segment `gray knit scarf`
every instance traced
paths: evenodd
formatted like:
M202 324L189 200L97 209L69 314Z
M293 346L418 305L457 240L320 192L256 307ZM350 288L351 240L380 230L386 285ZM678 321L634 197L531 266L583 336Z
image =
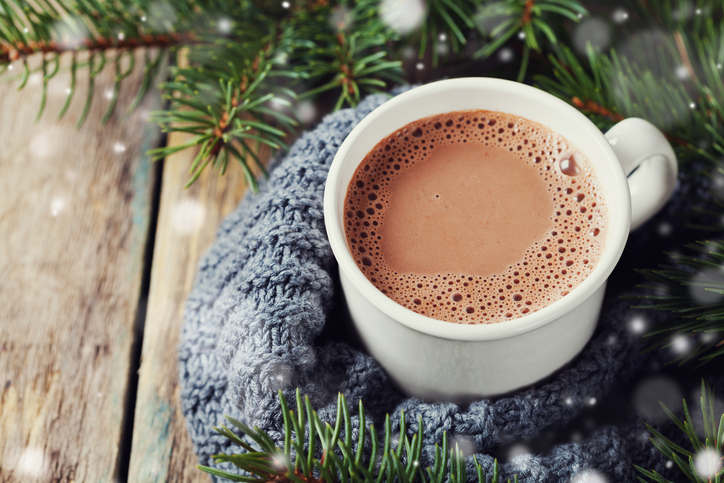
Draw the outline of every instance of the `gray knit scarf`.
M577 416L592 397L601 400L616 384L630 380L643 363L637 336L626 330L625 320L630 301L607 300L598 330L584 351L570 364L545 381L506 396L481 400L468 405L424 402L399 393L373 358L348 340L335 296L341 296L335 285L336 266L325 232L322 204L326 175L337 149L354 126L388 97L374 94L356 107L327 116L315 129L302 135L286 156L273 162L270 179L262 184L261 193L247 196L219 228L216 241L201 262L194 288L187 301L182 341L179 349L182 409L201 464L214 466L210 455L239 450L211 429L229 415L266 431L277 441L282 441L282 422L277 393L280 388L291 399L296 388L309 395L322 420L335 420L337 392L342 392L353 409L360 398L364 403L368 422L380 427L386 413L391 414L394 430L398 430L401 409L405 411L409 431L416 431L418 417L424 422L424 448L421 464L430 465L435 443L441 442L443 433L472 442L477 458L490 476L493 463L492 447L533 437L546 428L560 426ZM545 456L520 456L503 465L502 477L517 475L521 482L585 482L587 475L597 475L612 483L636 481L633 463L666 474L665 460L648 441L642 424L626 428L604 428L583 442L560 445ZM468 458L469 477L474 475L472 459Z

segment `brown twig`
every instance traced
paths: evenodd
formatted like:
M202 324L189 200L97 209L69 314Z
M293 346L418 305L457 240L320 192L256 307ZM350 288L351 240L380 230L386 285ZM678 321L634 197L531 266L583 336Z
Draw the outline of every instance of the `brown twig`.
M695 81L698 81L696 74L688 54L681 32L677 31L673 35L676 45L678 52L690 78Z
M617 122L624 120L626 118L620 114L609 109L591 100L584 101L574 95L571 99L573 105L580 110L590 113L606 117L611 120ZM689 142L683 139L664 133L667 139L671 142L688 149L694 149L694 146Z
M122 39L94 38L87 39L78 45L53 41L30 41L26 43L16 42L12 44L8 43L0 45L0 64L8 63L20 59L25 58L37 53L47 54L52 53L61 54L65 52L94 51L112 49L130 49L142 47L158 47L165 48L192 42L196 39L193 32L175 32L170 34L148 34L137 37L130 37Z
M620 121L624 119L624 117L617 113L591 100L582 101L580 98L574 96L571 100L573 104L576 108L590 112L590 113L600 115L608 118L614 121Z
M529 23L532 17L532 11L535 4L534 0L526 0L525 5L524 3L524 8L520 23L522 25Z

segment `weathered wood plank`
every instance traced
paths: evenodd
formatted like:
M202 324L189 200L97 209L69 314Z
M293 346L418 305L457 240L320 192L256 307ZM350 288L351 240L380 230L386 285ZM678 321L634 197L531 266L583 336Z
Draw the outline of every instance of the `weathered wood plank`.
M120 90L118 111L104 128L100 123L112 95L114 69L110 64L95 81L95 98L83 128L74 127L83 109L88 86L87 75L79 74L76 94L64 120L56 121L70 83L70 72L61 73L49 83L47 110L38 123L34 122L42 91L42 77L35 73L24 90L16 93L17 82L0 85L0 319L0 481L113 482L119 473L119 454L130 377L135 318L138 308L155 173L144 153L159 140L157 131L146 126L147 111L158 104L158 95L149 95L137 111L128 117L126 111L142 79L142 51L136 69Z
M129 476L129 481L138 482L161 481L208 482L210 478L195 467L197 462L180 407L177 353L185 300L192 287L198 261L213 240L217 228L221 221L238 203L247 188L240 168L232 164L224 176L208 170L188 189L183 188L189 177L188 170L196 152L184 151L165 159L160 205L151 276L151 282L141 361ZM169 138L169 145L178 145L188 140L187 136L174 133ZM262 151L260 155L266 160L270 153Z

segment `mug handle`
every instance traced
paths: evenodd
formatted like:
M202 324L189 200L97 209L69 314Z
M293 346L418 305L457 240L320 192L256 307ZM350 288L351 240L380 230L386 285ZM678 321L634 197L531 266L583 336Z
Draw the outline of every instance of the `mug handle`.
M605 134L620 162L628 179L632 208L630 231L636 229L662 208L673 193L677 181L678 169L676 156L670 144L662 132L652 124L640 118L628 118L618 123Z

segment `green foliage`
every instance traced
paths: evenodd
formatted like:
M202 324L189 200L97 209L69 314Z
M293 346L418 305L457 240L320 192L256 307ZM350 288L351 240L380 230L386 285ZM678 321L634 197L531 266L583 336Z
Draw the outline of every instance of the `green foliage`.
M257 153L263 144L273 149L286 148L283 138L297 126L292 104L297 100L322 94L337 97L332 107L355 106L366 94L388 90L391 83L405 83L400 54L413 43L422 58L432 43L432 63L437 66L441 34L456 55L491 12L505 12L513 16L505 21L510 29L483 50L488 56L522 26L529 48L540 49L536 36L543 35L555 44L556 37L545 21L556 16L576 19L585 11L576 0L507 1L490 4L476 0L427 0L427 13L419 30L403 36L384 24L380 17L380 0L290 0L286 2L214 0L136 0L130 4L97 0L41 0L31 3L25 0L0 0L0 71L13 71L4 79L17 81L22 89L30 79L33 54L41 57L37 70L42 76L44 88L38 116L44 111L47 85L61 71L61 55L70 55L71 82L61 116L65 115L76 90L78 76L87 74L90 85L78 126L85 122L93 97L93 81L108 63L115 67L115 86L104 121L114 112L122 80L130 75L137 63L136 49L144 48L144 78L132 107L144 96L165 64L166 53L184 47L183 64L171 69L170 81L162 84L169 108L152 116L165 132L183 132L192 136L179 146L158 148L151 153L158 159L188 148L197 152L189 172L191 184L208 165L224 173L231 159L239 162L252 189L257 189L256 172L266 173Z
M669 34L647 39L644 35L638 44L634 43L625 55L613 49L603 53L588 45L585 63L567 47L561 47L548 57L552 66L552 76L537 75L536 80L541 88L572 104L585 113L600 127L606 129L625 117L641 117L653 123L669 136L680 158L705 158L717 164L719 156L724 155L724 133L715 128L724 122L724 21L720 15L704 18L698 14L689 25L672 21L670 13L659 16L659 22L677 29ZM650 49L655 46L657 55L652 59Z
M186 3L180 3L175 13L177 20L173 28L147 21L148 12L153 10L154 2L149 0L136 0L130 6L115 2L80 0L37 1L32 3L24 0L0 0L0 72L21 71L18 75L7 78L19 81L19 89L25 87L33 69L42 75L43 89L38 116L43 115L48 84L60 71L61 55L67 52L72 57L70 63L71 80L65 103L58 116L63 117L76 91L76 79L82 68L89 80L84 109L78 121L79 126L84 122L92 102L94 79L109 62L115 70L114 96L103 119L106 123L115 107L120 84L133 70L135 59L133 49L146 47L144 77L131 108L134 108L151 87L162 65L163 53L168 48L190 40L189 34L175 30L175 26L189 25L194 13ZM31 69L29 57L38 53L40 67Z
M649 425L645 425L653 437L649 439L659 451L673 462L688 480L697 483L724 483L724 457L722 453L724 442L724 414L717 416L714 409L715 399L713 391L702 381L700 404L702 417L700 426L695 425L687 404L684 399L683 404L684 418L683 422L662 403L662 408L680 431L685 434L691 445L691 449L687 449L678 445ZM637 470L649 479L639 478L639 482L646 483L652 481L659 483L673 483L658 473L636 466ZM699 436L703 432L703 441Z
M649 289L654 293L641 299L651 303L638 305L634 307L671 312L679 317L670 320L646 335L653 340L651 348L666 348L676 344L679 339L683 337L693 346L674 361L681 363L697 358L702 363L710 362L716 357L724 355L724 273L721 268L724 264L724 240L708 240L687 246L695 255L684 256L680 255L674 258L676 265L668 266L655 270L643 270L639 271L652 282L644 287Z
M439 61L441 33L444 39L449 39L451 49L454 54L460 53L463 46L467 44L468 32L475 28L474 16L480 4L480 0L428 0L427 5L427 14L421 27L408 38L405 43L418 44L418 56L423 59L429 45L432 44L432 66L437 66Z
M391 59L386 47L392 35L377 17L377 1L362 0L349 7L346 1L334 6L327 4L320 8L302 9L291 19L293 31L303 40L292 55L296 68L303 78L318 86L303 93L300 98L313 96L333 89L339 92L335 106L335 110L345 105L356 106L364 93L378 92L388 86L387 81L404 83L400 61Z
M300 483L307 482L390 482L394 480L401 482L466 482L466 466L462 451L457 447L449 448L447 436L443 437L442 446L435 446L435 458L432 467L423 469L418 462L422 449L423 424L419 420L417 433L409 439L403 413L398 438L393 436L388 414L385 422L384 435L381 440L373 425L366 425L363 405L359 402L359 432L353 437L350 409L342 394L338 398L335 426L322 422L306 396L303 400L297 389L296 398L296 411L290 409L283 395L279 395L284 421L284 446L279 449L266 433L227 416L227 420L243 435L238 435L225 425L215 430L243 449L243 453L214 455L216 463L228 462L245 472L246 476L204 466L198 467L210 474L233 481L252 482L271 481ZM482 483L488 481L478 461L474 458L478 481ZM496 460L489 483L499 483L499 468Z
M557 35L551 27L549 21L551 16L559 16L577 22L588 12L577 0L541 0L537 1L525 0L503 0L485 4L476 15L476 21L482 32L490 37L491 41L476 52L475 56L479 58L487 58L517 34L522 35L524 40L524 48L517 81L523 82L527 68L530 50L541 51L541 46L538 38L545 38L553 45L557 44Z
M252 25L240 25L225 17L211 22L209 31L196 34L199 43L190 47L187 56L188 67L172 68L172 81L162 84L164 96L171 103L167 110L154 113L151 119L159 124L165 132L184 132L194 136L186 143L176 146L166 146L150 152L157 160L175 152L196 146L200 146L191 167L190 185L209 164L224 173L231 158L239 162L252 189L257 189L257 180L247 160L252 160L260 172L267 174L264 165L257 154L262 144L275 149L287 147L282 140L287 131L298 123L278 108L290 104L283 96L294 95L289 89L276 82L275 78L293 79L299 76L287 66L285 58L293 48L295 40L284 23L278 24L271 18L264 18L250 5L239 5L237 15L259 19ZM274 98L277 109L272 108L269 103ZM219 36L219 30L226 35Z

